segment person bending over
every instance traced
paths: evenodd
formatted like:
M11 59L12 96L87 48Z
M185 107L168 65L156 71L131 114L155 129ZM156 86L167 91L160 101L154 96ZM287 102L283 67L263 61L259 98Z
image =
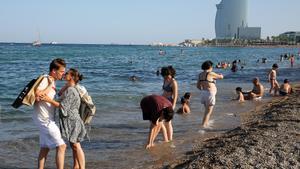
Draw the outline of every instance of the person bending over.
M172 109L172 104L169 100L162 96L156 95L150 95L145 97L141 100L140 104L143 114L143 120L149 120L150 122L150 129L147 144L145 147L148 149L154 146L154 141L161 129L164 123L170 123L171 119L173 118L174 112L173 107ZM167 137L167 132L163 132L164 138L166 142L169 142L168 135Z

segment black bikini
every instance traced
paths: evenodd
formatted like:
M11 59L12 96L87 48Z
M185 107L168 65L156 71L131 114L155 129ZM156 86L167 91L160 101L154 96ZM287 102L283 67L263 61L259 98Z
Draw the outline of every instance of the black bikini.
M207 80L207 77L209 73L208 71L205 78L205 80L198 80L201 81L205 81L209 83L214 83L215 85L215 81L211 81Z

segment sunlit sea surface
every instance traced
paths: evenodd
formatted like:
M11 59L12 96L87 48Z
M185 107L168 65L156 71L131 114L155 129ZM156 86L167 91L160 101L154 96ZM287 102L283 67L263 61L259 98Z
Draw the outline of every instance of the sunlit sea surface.
M280 54L291 53L298 55L299 49L295 48L220 48L208 47L192 48L170 47L137 46L103 45L44 45L40 47L34 47L29 44L0 44L0 151L0 168L36 168L39 149L38 130L31 118L33 111L32 107L23 106L18 109L14 109L10 106L18 94L29 81L41 74L47 74L51 60L58 57L66 59L67 68L76 67L86 78L81 82L88 90L97 107L97 113L92 122L90 134L90 141L86 140L82 144L86 156L87 168L146 168L156 165L167 165L170 160L180 157L186 151L192 150L196 138L203 138L229 130L240 124L240 113L249 112L262 103L267 101L272 97L267 94L262 102L248 102L241 104L230 100L235 97L234 89L239 85L245 90L252 89L251 81L253 77L259 77L267 91L270 86L267 80L267 75L273 63L279 64L278 80L281 84L286 77L292 82L300 81L299 70L299 60L297 56L295 68L291 68L288 60L280 61ZM192 92L191 105L192 114L185 116L176 114L173 121L175 148L170 148L169 144L163 144L161 133L156 140L157 147L149 151L144 150L149 130L149 121L142 121L142 115L139 105L140 99L149 94L162 94L162 77L155 74L161 66L173 65L177 73L176 78L179 88L179 98L186 92ZM225 78L217 81L218 92L217 101L212 118L212 128L203 134L198 133L203 115L204 109L199 100L199 91L196 87L196 81L201 68L201 64L206 60L211 60L215 63L224 61L231 62L236 59L240 59L239 69L242 65L244 70L240 69L234 73L227 69L214 69L215 72L224 74ZM55 168L55 150L51 150L47 162L48 168ZM66 168L72 168L72 155L71 150L67 148L66 159ZM128 77L133 76L139 77L137 81L130 81ZM167 55L159 55L160 48L165 51ZM261 58L268 58L265 64L261 63ZM62 86L64 82L57 82L58 89ZM178 101L177 108L181 105Z

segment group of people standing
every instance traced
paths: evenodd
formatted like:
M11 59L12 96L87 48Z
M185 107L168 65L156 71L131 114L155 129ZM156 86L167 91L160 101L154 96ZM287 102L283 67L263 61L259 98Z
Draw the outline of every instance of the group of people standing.
M47 156L51 148L56 148L56 165L58 169L64 169L64 162L66 146L65 141L69 142L73 153L73 168L85 169L85 156L82 148L80 144L84 139L86 135L86 130L83 122L79 115L79 111L81 99L78 89L80 87L79 83L83 78L82 74L77 70L72 68L66 72L66 64L63 59L57 58L50 63L49 74L44 76L44 78L35 91L36 99L34 106L33 120L38 127L40 132L40 151L38 159L38 168L44 168ZM150 128L148 140L146 146L147 149L154 146L154 141L158 134L162 131L165 142L172 142L173 138L173 129L172 122L178 98L178 85L175 78L176 72L172 66L162 67L160 73L163 78L162 95L150 95L143 98L140 103L143 114L143 120L150 120ZM209 127L209 120L216 102L217 87L216 86L216 80L225 78L222 74L213 73L213 63L208 60L201 65L202 71L198 76L197 87L201 92L200 99L205 108L205 112L202 121L202 127L205 128ZM252 91L246 92L242 92L241 88L235 89L239 95L239 100L261 98L264 93L264 88L257 77L253 81L254 86ZM274 90L275 95L278 91L282 94L292 92L287 79L280 88L276 79L276 72L278 65L274 64L269 74L269 78L271 86L270 93ZM176 112L189 112L189 102L191 94L187 93L181 99L182 107ZM59 99L55 100L56 92L56 88L55 81L64 79L66 83L58 93ZM55 122L54 118L56 108L59 113L59 127Z
M178 96L178 86L175 78L176 70L171 66L167 67L163 67L161 70L161 74L164 79L162 87L163 91L162 95L150 95L143 98L140 103L143 114L143 120L150 120L150 130L147 144L145 148L150 148L154 146L154 141L161 129L163 134L165 142L171 142L173 138L173 129L171 121L174 115L174 111L175 109ZM217 87L216 86L216 80L225 78L222 74L218 74L213 71L213 63L209 60L203 63L201 67L203 71L199 74L197 83L197 87L200 91L200 100L205 108L205 112L202 121L202 128L209 128L209 120L216 102ZM253 85L253 89L251 91L243 92L241 87L237 87L236 91L238 95L237 100L241 101L248 100L260 100L264 95L264 86L260 82L259 78L255 77L252 81ZM275 96L279 90L279 94L283 96L288 94L292 92L292 89L289 83L289 79L285 79L283 84L280 87L277 81L277 73L278 65L274 64L269 74L269 81L271 86L269 91L270 95L274 89ZM181 102L182 106L176 111L182 113L190 111L189 105L190 93L186 93L184 97L181 98Z
M162 95L151 95L147 96L142 99L140 104L143 114L143 120L150 120L150 129L147 143L145 148L150 148L154 146L154 141L159 132L162 130L163 135L166 142L171 142L173 138L173 127L171 121L174 115L174 109L175 109L178 96L178 87L177 82L175 79L176 70L171 66L161 68L161 74L164 79L162 87L163 91ZM205 113L202 122L202 128L208 128L209 119L212 113L216 100L215 95L216 97L217 89L215 80L219 79L223 79L223 75L213 72L213 63L210 61L205 61L201 67L203 71L199 75L197 84L197 88L201 90L201 102L205 107ZM178 109L181 111L190 111L189 107L186 107L192 94L186 93L181 99L182 107Z
M78 89L79 83L84 77L75 69L71 68L66 73L66 64L63 59L57 58L50 63L49 74L44 76L43 80L38 86L35 92L36 100L34 106L33 120L39 129L40 150L38 160L38 169L44 169L48 153L52 148L56 148L56 168L60 169L64 169L64 163L66 146L65 141L69 142L73 152L73 168L85 169L85 156L80 144L86 135L86 130L83 122L79 115L79 111L81 100ZM56 81L63 79L66 81L65 86L58 92L59 99L55 100L56 92ZM55 114L57 108L59 115L59 128L55 121Z

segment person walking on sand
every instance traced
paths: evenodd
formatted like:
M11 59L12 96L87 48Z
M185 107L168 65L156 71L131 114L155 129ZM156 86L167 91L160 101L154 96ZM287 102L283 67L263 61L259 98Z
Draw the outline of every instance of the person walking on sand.
M278 66L277 64L273 64L272 68L268 75L268 79L270 83L271 86L269 92L271 95L272 91L273 89L274 91L274 95L277 95L279 89L279 85L276 78L277 78L277 72Z
M165 121L166 123L170 122L173 117L174 113L174 111L172 107L172 103L164 97L163 96L155 95L150 95L143 98L140 103L143 115L143 120L149 120L150 122L150 129L147 143L145 147L147 149L148 149L154 146L154 141L161 129ZM164 133L164 138L167 143L168 141L168 137L166 133Z
M34 104L34 112L32 116L34 123L38 126L39 130L40 151L38 158L38 169L44 169L46 160L49 150L56 147L56 169L64 169L64 161L66 145L61 136L60 130L56 124L54 118L55 111L55 107L41 99L41 98L46 96L53 99L56 93L56 89L55 80L61 80L65 72L66 62L62 59L58 58L53 60L50 64L49 75L45 75L46 78L43 79L37 88L36 93L35 91L36 101Z
M216 101L215 97L217 92L216 81L214 80L219 79L223 79L223 75L221 74L217 74L213 72L212 73L213 67L213 63L209 60L203 63L201 69L202 67L203 72L200 73L198 79L197 84L197 88L201 90L201 103L204 104L205 108L205 113L202 122L202 127L206 128L208 127L208 123L214 107Z
M161 74L164 79L163 86L162 85L163 92L162 96L163 96L169 100L172 104L172 107L174 111L175 109L178 96L178 87L176 79L175 81L176 70L171 66L167 66L169 67L162 67L161 72ZM173 140L173 130L172 123L173 122L169 121L162 126L162 130L163 132L167 132L169 142Z
M67 139L70 143L73 153L73 168L85 169L85 156L80 143L83 141L86 134L86 130L83 122L80 116L79 111L81 100L78 89L79 81L83 80L83 76L75 69L71 68L65 75L66 85L62 88L60 101L56 101L51 98L47 96L41 97L41 99L47 102L52 104L54 106L59 108L60 122L60 127L62 132L62 136Z

